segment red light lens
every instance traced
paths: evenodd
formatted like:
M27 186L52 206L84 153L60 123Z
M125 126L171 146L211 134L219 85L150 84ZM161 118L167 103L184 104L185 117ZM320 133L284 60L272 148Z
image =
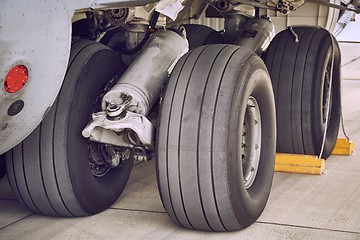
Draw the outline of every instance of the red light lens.
M10 70L6 76L4 86L6 91L10 93L16 93L22 89L28 80L28 72L27 68L23 65L17 65Z

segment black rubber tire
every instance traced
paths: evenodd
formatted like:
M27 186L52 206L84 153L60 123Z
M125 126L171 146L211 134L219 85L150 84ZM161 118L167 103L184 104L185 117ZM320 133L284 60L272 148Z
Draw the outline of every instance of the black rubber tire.
M119 51L124 48L125 48L125 43L126 39L125 35L125 31L124 29L119 27L106 32L104 36L101 38L99 42L107 46L113 50L115 51Z
M226 45L209 45L195 49L184 56L177 64L170 78L161 106L157 142L157 172L158 186L163 204L169 216L174 222L191 229L210 231L232 231L244 228L252 224L261 214L266 204L271 187L274 168L276 127L275 114L275 107L271 83L266 67L260 58L256 54L238 46ZM245 187L240 154L244 114L247 107L247 101L251 94L258 102L262 120L261 129L261 140L259 168L254 182L249 188Z
M209 27L204 25L190 24L185 24L182 26L184 26L186 30L186 34L189 44L189 48L190 50L200 46L211 44L221 44L225 43L225 41L222 35L217 31Z
M269 70L273 85L277 112L277 151L285 153L290 153L314 155L320 155L325 128L324 119L328 118L328 125L323 153L321 157L325 159L329 157L335 145L339 129L341 97L340 88L340 71L341 59L340 50L337 42L333 36L326 30L318 27L293 27L293 31L297 34L300 42L295 42L295 37L289 29L279 32L270 45L265 56L265 62ZM324 88L331 71L332 55L334 51L334 63L332 75L332 89L330 93L330 110L328 116L323 112L324 102L326 100Z
M4 155L0 155L0 179L1 179L5 176L6 172L5 156Z
M132 168L132 162L127 160L121 168L112 169L104 177L95 177L90 171L87 146L88 140L81 136L81 131L87 124L94 105L94 101L109 79L122 73L124 69L119 55L103 45L98 43L86 40L78 40L73 44L68 68L63 85L57 99L40 125L21 143L6 154L7 171L10 184L19 201L36 213L53 216L73 217L91 215L106 209L119 197L125 186Z
M77 37L83 39L90 39L91 34L89 25L88 20L87 18L82 18L84 19L80 19L73 23L72 24L72 37Z

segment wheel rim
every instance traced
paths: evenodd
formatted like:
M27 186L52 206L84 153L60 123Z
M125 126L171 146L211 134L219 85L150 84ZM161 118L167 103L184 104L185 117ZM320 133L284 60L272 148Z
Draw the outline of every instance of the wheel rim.
M259 165L260 158L261 142L261 119L260 110L257 102L254 97L250 96L248 100L244 118L243 123L243 129L240 134L241 134L241 142L240 140L241 148L241 152L242 170L246 189L249 189L255 181Z
M323 104L322 108L323 112L323 123L324 127L325 127L328 121L327 119L328 119L331 113L331 90L330 86L331 76L331 68L330 64L331 64L330 62L326 68L325 76L324 77L323 96Z
M89 163L90 170L94 176L98 177L102 177L106 175L111 169L117 168L121 168L125 163L125 162L129 160L131 156L130 150L108 144L98 143L89 141L88 145Z

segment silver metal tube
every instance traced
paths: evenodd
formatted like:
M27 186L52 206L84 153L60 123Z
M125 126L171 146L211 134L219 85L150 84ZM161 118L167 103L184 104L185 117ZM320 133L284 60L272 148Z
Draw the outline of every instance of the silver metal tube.
M230 43L234 43L237 38L238 38L239 34L239 33L249 19L247 16L239 14L233 14L229 13L231 14L226 14L226 16L224 22L224 30L225 30L223 35L226 42Z
M256 17L250 19L242 26L237 39L235 42L235 45L243 46L248 48L255 52L255 53L260 54L266 49L275 35L275 29L274 25L269 18L265 17L260 18Z
M111 90L105 94L102 104L103 111L109 104L114 105L120 105L124 103L124 95L131 96L131 102L127 110L141 114L146 116L149 111L159 98L160 91L170 72L180 57L188 51L188 41L177 33L170 30L159 30L151 35L147 43L140 54L132 63Z

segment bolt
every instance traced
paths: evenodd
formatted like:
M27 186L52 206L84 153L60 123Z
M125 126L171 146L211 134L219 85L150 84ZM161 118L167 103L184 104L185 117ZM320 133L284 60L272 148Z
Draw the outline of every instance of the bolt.
M269 15L262 15L261 18L264 19L271 21L269 20L271 19Z

